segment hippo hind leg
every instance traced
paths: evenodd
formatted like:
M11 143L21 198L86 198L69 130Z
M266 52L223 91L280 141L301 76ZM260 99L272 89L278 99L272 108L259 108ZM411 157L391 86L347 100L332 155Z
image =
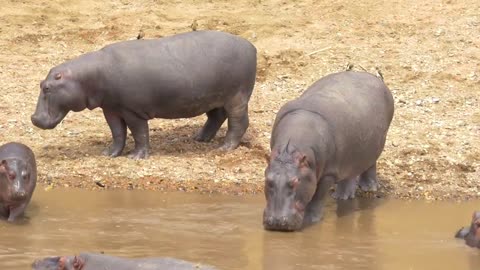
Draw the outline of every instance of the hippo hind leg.
M364 172L360 175L359 185L362 191L377 191L378 185L376 170L376 164L375 164L369 168Z
M211 110L206 113L208 118L205 124L202 129L195 137L195 141L206 142L211 141L215 136L218 131L227 118L227 114L225 109L223 108L216 108L212 110Z
M239 144L249 125L248 108L248 102L249 96L245 96L245 94L240 91L225 107L227 115L228 121L228 127L224 143L219 149L226 151L235 149Z
M351 199L355 198L355 195L358 184L358 176L349 179L345 179L337 183L336 186L334 193L332 195L333 198L339 200L344 200Z

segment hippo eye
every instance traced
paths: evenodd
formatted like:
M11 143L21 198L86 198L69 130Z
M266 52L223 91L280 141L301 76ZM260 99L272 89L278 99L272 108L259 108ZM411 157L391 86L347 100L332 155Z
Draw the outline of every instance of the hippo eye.
M25 178L28 176L28 172L26 171L22 171L21 175L24 179Z

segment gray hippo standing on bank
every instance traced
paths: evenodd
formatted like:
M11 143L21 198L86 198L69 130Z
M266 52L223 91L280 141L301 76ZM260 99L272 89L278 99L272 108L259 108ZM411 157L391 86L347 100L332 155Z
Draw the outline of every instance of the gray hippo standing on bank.
M466 244L471 247L474 248L480 248L480 211L475 211L472 215L472 219L470 227L464 227L459 230L456 234L455 237L457 238L464 239Z
M136 159L148 157L149 135L148 120L155 118L173 119L194 117L206 113L208 119L202 129L195 138L198 141L211 141L228 117L228 128L222 150L232 150L238 146L249 125L248 110L248 103L254 87L256 75L256 49L249 41L231 34L215 31L196 31L157 39L125 41L109 45L98 51L90 52L52 68L40 85L41 89L35 113L31 117L32 124L43 129L54 129L70 111L78 112L87 109L91 110L100 107L111 130L114 143L103 153L113 157L120 156L124 148L128 126L134 139L135 147L129 156Z
M288 102L278 111L274 124L271 139L271 153L265 173L265 187L266 205L263 218L264 227L268 230L293 231L320 220L323 201L332 184L336 183L335 198L340 199L353 198L358 184L365 191L375 191L377 187L376 162L383 150L388 130L394 114L394 101L391 93L382 80L371 74L364 72L345 71L328 75L313 84L297 99Z
M34 154L30 148L23 144L14 142L11 142L0 146L0 217L12 222L24 214L25 209L29 203L36 186L37 172L36 163Z
M170 258L154 258L132 259L120 258L106 255L98 254L83 253L76 256L49 257L37 260L32 264L32 270L215 270L215 268L211 266L196 264L181 260Z

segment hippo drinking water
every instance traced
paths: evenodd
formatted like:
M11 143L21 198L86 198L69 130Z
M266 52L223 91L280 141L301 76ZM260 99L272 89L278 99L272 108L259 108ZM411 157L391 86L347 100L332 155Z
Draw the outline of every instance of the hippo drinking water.
M14 221L19 217L24 214L25 209L30 201L36 185L37 172L36 169L36 163L34 154L30 148L20 143L12 142L0 146L0 217L6 219L10 222Z
M35 261L32 265L32 270L215 270L215 268L211 266L196 264L181 260L170 258L155 258L133 259L120 258L106 255L98 254L83 253L76 256L49 257Z
M268 230L293 231L301 229L304 225L319 221L324 197L333 183L337 183L334 197L338 199L353 198L358 184L364 190L377 190L376 162L383 150L387 134L394 112L394 102L391 93L382 80L371 74L364 72L346 71L325 76L310 87L298 98L287 103L279 110L274 123L271 139L271 153L265 173L265 194L267 202L263 217L264 227Z
M198 141L210 141L228 117L228 129L222 150L231 150L237 147L249 124L248 111L248 103L254 87L256 72L256 48L247 40L227 33L215 31L195 31L157 39L124 41L107 46L98 51L88 53L52 68L40 85L41 89L35 113L31 117L32 124L43 129L54 129L70 111L78 112L87 109L102 108L113 137L113 144L103 153L113 157L120 156L124 148L128 126L133 135L135 147L129 156L136 159L148 157L149 140L148 120L155 118L173 119L194 117L206 113L208 119L202 129L195 138Z
M480 211L475 211L472 215L472 219L470 227L464 227L459 230L456 234L455 237L457 238L464 239L466 244L471 247L474 248L480 248Z

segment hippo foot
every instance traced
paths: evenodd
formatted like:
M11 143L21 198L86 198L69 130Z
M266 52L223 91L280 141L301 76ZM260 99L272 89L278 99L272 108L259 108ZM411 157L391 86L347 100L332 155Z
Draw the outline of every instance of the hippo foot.
M317 213L319 214L306 214L303 220L303 227L309 226L317 223L320 222L323 216L321 213Z
M102 153L104 156L114 157L117 157L121 155L122 150L121 149L117 149L111 146L111 147L106 148Z
M201 132L197 134L194 138L195 141L202 142L208 142L212 140L213 138L213 136L208 136L208 134L204 134L204 132Z
M354 199L357 187L357 177L356 177L352 179L346 179L339 182L336 185L335 191L332 193L332 197L337 200L343 200Z
M359 182L359 186L363 192L373 192L377 191L378 187L378 183L376 179L371 177L361 177Z
M146 149L135 149L130 153L129 152L128 157L135 160L143 159L147 159L148 157L148 150Z
M230 151L236 149L238 147L239 143L236 143L226 142L218 149L221 151Z

